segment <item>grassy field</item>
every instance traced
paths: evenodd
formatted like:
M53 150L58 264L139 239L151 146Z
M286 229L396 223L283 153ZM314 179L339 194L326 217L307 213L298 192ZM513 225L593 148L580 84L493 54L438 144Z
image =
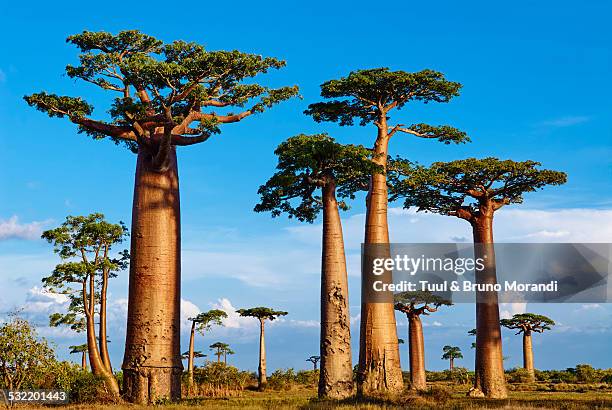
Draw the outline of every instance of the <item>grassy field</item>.
M185 399L179 403L155 406L159 408L181 410L194 409L275 409L383 409L478 409L489 408L512 409L516 408L527 409L545 408L558 409L587 409L612 408L612 391L603 391L567 392L511 391L508 400L471 399L465 396L466 388L435 384L431 392L419 395L409 392L396 397L364 400L353 399L340 402L321 401L316 399L316 389L294 388L288 391L269 391L265 392L245 391L239 397L223 398L201 398ZM113 410L150 408L150 407L126 405L69 405L61 408L68 410L77 410L102 409ZM38 408L29 405L28 409Z

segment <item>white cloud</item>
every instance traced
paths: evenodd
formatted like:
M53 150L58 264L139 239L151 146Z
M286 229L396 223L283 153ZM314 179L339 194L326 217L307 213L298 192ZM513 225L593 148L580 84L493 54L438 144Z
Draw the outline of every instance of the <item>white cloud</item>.
M499 307L500 311L500 318L505 319L510 319L513 315L518 314L525 313L526 309L527 303L500 303Z
M28 223L20 223L19 218L15 215L8 219L0 220L0 240L19 239L34 240L39 238L42 232L42 228L48 221L36 221Z
M240 316L236 311L237 310L232 304L230 300L226 298L221 298L216 301L210 305L214 309L218 309L223 311L227 314L227 318L223 319L223 323L224 327L232 329L249 328L257 327L257 323L254 319Z
M199 307L194 303L188 300L181 298L180 304L180 308L181 328L190 328L191 324L189 319L198 315L201 311Z

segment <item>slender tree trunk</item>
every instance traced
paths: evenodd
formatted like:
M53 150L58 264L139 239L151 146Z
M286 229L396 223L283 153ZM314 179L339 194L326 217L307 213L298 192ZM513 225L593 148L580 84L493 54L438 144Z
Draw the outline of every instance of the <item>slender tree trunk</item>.
M108 274L108 272L105 268L103 271L102 284L100 298L100 312L99 317L100 321L99 326L99 343L101 358L103 363L108 371L112 373L112 367L108 350L107 333L107 317L106 313L107 307Z
M347 272L342 227L335 192L335 183L330 177L328 182L323 188L323 229L322 252L321 287L321 318L320 351L321 368L319 376L318 394L320 398L326 397L336 399L343 399L353 394L353 375L351 351L350 319Z
M87 294L85 286L83 286L84 297L83 298L85 312L86 326L86 332L89 360L91 367L92 373L103 378L106 387L110 393L116 396L121 395L117 381L114 376L106 367L102 361L98 347L98 344L96 339L94 317L95 319L95 311L92 297L93 297L94 286L91 280L90 282L90 298L87 302Z
M497 292L492 291L477 292L476 315L476 325L477 331L476 340L475 387L479 389L489 398L507 398L507 393L503 362L502 343ZM476 284L497 284L492 225L493 221L493 212L481 209L481 215L472 223L474 238L476 258L483 258L485 269L476 272Z
M411 389L424 390L427 388L426 377L423 332L421 319L419 315L408 313L409 339L409 353Z
M523 366L529 373L529 377L531 382L535 382L535 372L533 355L532 342L532 335L530 330L523 331Z
M400 360L394 307L393 302L393 296L390 291L388 295L389 303L372 303L368 301L374 279L370 272L362 272L360 340L358 382L358 395L364 395L380 391L397 392L403 390L403 384ZM371 183L366 202L367 207L364 245L383 244L382 248L377 251L376 257L390 257L387 215L388 195L386 175L382 174L374 174L371 178ZM388 141L386 115L379 117L379 128L378 135L374 148L374 153L379 155L373 160L386 168L386 163L388 151ZM392 272L386 272L375 279L387 283L392 283ZM363 266L371 266L370 262L366 260Z
M449 361L449 367L450 371L453 371L454 369L454 359L452 356Z
M188 359L188 377L190 388L194 383L194 350L195 328L195 321L192 321L192 324L190 332L190 339Z
M85 370L87 369L87 353L88 352L84 351L82 353L82 369Z
M180 356L180 211L178 173L175 148L171 148L166 166L161 170L156 168L146 147L142 146L138 150L132 217L130 278L126 344L123 364L125 397L131 402L141 404L151 403L163 399L179 400L181 392L180 380L183 368Z
M227 365L227 355L228 354L224 353L224 364Z
M267 382L266 371L266 364L265 341L265 330L264 319L260 319L260 344L259 355L258 378L258 390L264 390L266 386Z

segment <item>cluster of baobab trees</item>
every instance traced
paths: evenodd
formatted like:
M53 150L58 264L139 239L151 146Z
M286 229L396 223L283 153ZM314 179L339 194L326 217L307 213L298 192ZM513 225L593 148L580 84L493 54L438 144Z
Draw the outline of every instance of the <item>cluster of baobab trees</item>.
M179 399L182 368L179 337L180 287L180 211L177 148L203 143L229 123L242 121L298 94L297 86L270 88L252 81L253 76L285 66L282 60L234 51L209 51L199 44L177 41L166 43L137 31L123 31L117 34L87 31L67 39L81 51L78 64L66 66L67 76L85 81L115 96L106 119L92 117L93 106L81 98L39 92L25 97L27 103L52 117L66 118L95 139L108 138L137 154L132 218L127 332L123 364L124 396L131 402L145 403L164 398ZM434 126L415 121L409 126L391 116L410 103L445 103L459 95L461 84L447 80L442 73L427 69L413 73L380 68L355 71L341 78L321 84L322 101L309 105L305 113L316 121L373 127L372 147L339 144L327 135L297 135L277 147L278 171L260 188L261 202L254 208L311 222L322 212L323 220L323 242L321 288L320 397L343 398L353 394L353 384L347 277L340 214L358 191L367 191L364 244L389 244L387 209L389 200L404 199L404 206L465 219L471 224L478 252L493 256L493 215L503 205L521 202L525 192L565 182L565 173L538 169L538 162L471 158L423 167L389 155L390 138L402 134L439 141L445 144L469 142L466 133L448 125ZM357 386L358 393L399 392L403 387L393 303L375 303L362 296ZM493 292L481 292L476 307L476 387L489 397L505 397L497 295ZM489 258L490 264L476 279L480 284L495 281L494 258ZM273 318L263 312L248 310L241 313L260 319L263 343L263 321ZM370 275L363 275L362 295L371 287ZM260 360L260 384L265 382L265 360Z

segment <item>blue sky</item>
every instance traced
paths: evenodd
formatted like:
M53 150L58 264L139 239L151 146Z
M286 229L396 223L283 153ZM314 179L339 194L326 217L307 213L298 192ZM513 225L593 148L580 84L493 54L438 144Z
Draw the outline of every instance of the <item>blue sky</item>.
M448 104L410 105L392 117L404 123L419 122L453 125L470 133L473 143L455 147L399 135L391 142L391 153L423 162L490 155L519 160L532 159L569 174L569 184L527 196L525 204L501 212L496 223L496 238L501 241L611 242L612 238L611 184L612 125L610 114L612 57L609 1L592 1L585 5L567 1L494 4L490 2L391 2L376 4L353 1L320 2L210 3L186 10L154 1L89 3L66 1L59 5L34 1L5 3L0 20L0 122L0 280L0 312L22 305L34 321L43 325L49 311L62 306L61 300L39 293L40 280L57 262L48 245L37 238L41 230L59 224L66 215L102 211L110 220L130 222L135 156L107 141L90 141L65 120L51 119L25 105L22 95L40 90L87 97L103 118L107 101L97 90L62 76L65 64L76 62L76 50L64 42L68 35L85 30L138 29L167 41L178 39L201 42L211 49L234 49L287 59L287 68L259 78L270 86L299 84L303 96L241 123L224 127L222 133L204 144L179 150L183 233L183 294L185 315L214 306L230 309L265 304L291 312L268 332L269 367L307 367L306 357L317 352L320 224L309 226L252 212L258 187L272 173L275 165L273 148L285 138L300 133L328 132L340 141L371 145L375 134L371 127L341 128L334 124L317 124L301 113L309 103L319 100L319 84L355 69L384 66L409 71L433 68L464 85L461 96ZM543 368L562 368L586 361L600 367L612 367L605 345L612 337L612 307L596 305L504 306L507 313L526 309L551 314L561 325L536 339L536 364ZM426 319L427 365L435 370L447 366L440 358L442 345L452 342L468 351L463 365L471 367L470 339L465 332L473 327L473 307L464 305L450 308ZM393 241L449 241L454 237L469 237L468 226L460 220L392 210L391 233ZM234 362L242 367L256 369L256 324L232 317L225 329L217 329L201 343L223 340L235 346ZM363 198L358 198L344 217L350 273L352 317L358 323L358 251L362 236ZM126 285L125 274L111 286L113 316L111 349L115 368L121 364ZM81 340L68 332L41 328L67 358L65 346ZM510 368L520 362L520 340L507 332L504 347ZM405 332L405 320L400 318L399 333ZM353 328L355 353L359 329ZM544 341L555 348L537 350ZM580 345L588 333L588 350Z

